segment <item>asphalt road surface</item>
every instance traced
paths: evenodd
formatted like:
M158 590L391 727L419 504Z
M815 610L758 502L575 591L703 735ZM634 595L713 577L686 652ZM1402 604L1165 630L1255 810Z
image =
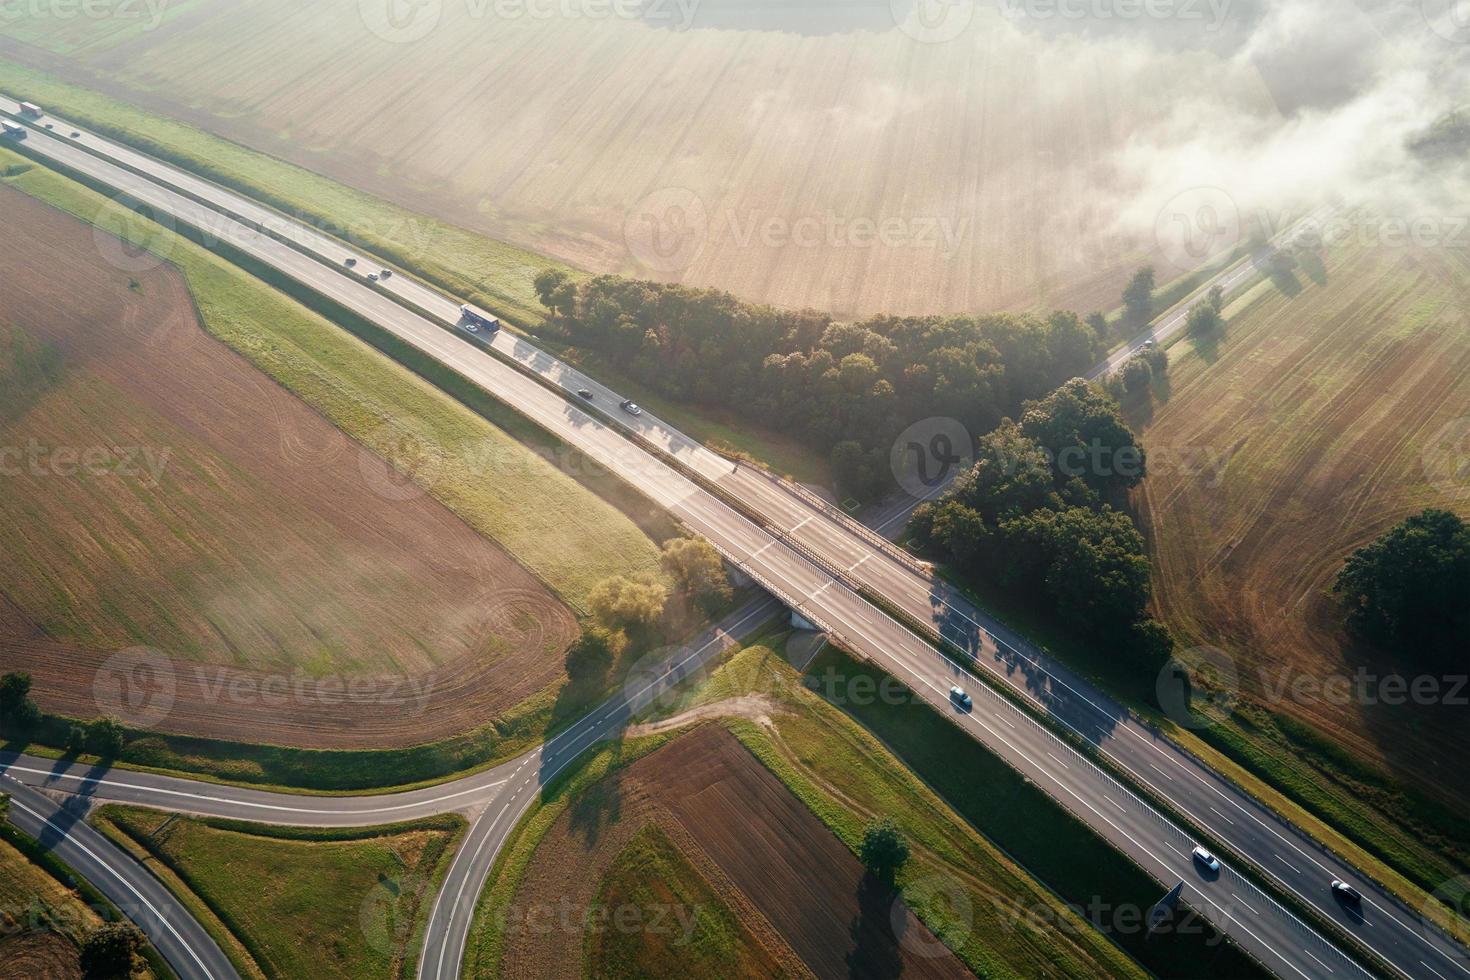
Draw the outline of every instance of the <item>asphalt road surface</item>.
M346 269L344 246L226 191L84 132L81 139L54 138L33 127L28 148L121 190L177 221L204 229L376 322L448 364L563 438L597 457L715 543L729 558L803 615L906 681L944 711L950 682L966 683L964 670L857 595L868 587L907 612L934 623L976 658L969 666L992 671L1085 737L1212 835L1333 919L1406 976L1429 976L1439 967L1469 977L1461 950L1420 925L1416 915L1326 855L1306 838L1154 733L1141 728L1078 679L930 580L919 568L850 529L758 471L732 464L651 415L619 417L618 395L505 330L492 338L495 351L566 390L591 389L594 403L638 438L659 448L763 515L760 527L578 405L415 312L415 308L450 323L458 319L458 304L400 273L370 286L361 271L380 268L359 253L355 270ZM1193 878L1187 836L1148 807L1115 784L1063 742L999 697L977 697L977 710L956 720L1018 768L1038 767L1036 781L1166 885ZM1359 969L1331 944L1250 886L1222 887L1229 868L1218 880L1196 882L1184 897L1283 976L1349 976ZM1369 893L1368 915L1352 916L1333 902L1320 875L1339 868ZM1135 814L1126 824L1107 805ZM253 222L249 225L221 213L214 205ZM117 158L120 168L94 154Z

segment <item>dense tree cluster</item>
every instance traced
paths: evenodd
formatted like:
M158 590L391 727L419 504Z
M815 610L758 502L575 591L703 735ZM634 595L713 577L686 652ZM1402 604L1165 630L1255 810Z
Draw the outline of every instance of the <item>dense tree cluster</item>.
M982 432L1090 366L1103 351L1097 330L1069 312L1044 317L1012 315L905 317L880 316L847 324L815 311L790 311L745 303L724 292L604 276L573 284L555 269L537 276L535 286L555 325L579 343L601 352L636 380L674 399L721 408L763 425L791 433L830 458L844 492L871 497L890 483L888 453L897 435L913 421L936 416L955 417L972 432Z
M688 596L707 612L714 612L731 600L733 593L721 554L704 538L674 538L664 545L661 556L661 566Z
M595 585L588 599L590 610L597 622L609 631L650 626L662 616L668 596L668 589L658 577L647 572L631 576L614 576L603 580Z
M1159 663L1170 651L1166 633L1144 618L1149 594L1149 568L1144 539L1121 506L1128 490L1146 474L1146 454L1122 419L1114 399L1081 379L1073 379L1045 399L1029 404L1019 424L1007 419L978 442L975 464L939 500L916 510L911 528L919 540L946 559L963 575L981 578L1023 595L1042 595L1063 620L1088 634L1123 643L1149 665Z
M43 714L30 695L33 680L27 672L12 672L0 677L0 727L17 734L26 734L39 725Z
M1403 653L1427 665L1463 670L1470 661L1470 527L1459 516L1443 510L1426 509L1390 529L1380 538L1352 554L1336 579L1334 589L1345 606L1348 628L1383 649Z

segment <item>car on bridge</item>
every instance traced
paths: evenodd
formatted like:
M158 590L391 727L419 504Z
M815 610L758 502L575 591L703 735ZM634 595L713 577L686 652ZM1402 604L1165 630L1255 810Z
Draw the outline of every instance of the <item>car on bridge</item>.
M973 706L972 698L966 691L957 685L950 687L949 696L951 701L962 711L970 711Z

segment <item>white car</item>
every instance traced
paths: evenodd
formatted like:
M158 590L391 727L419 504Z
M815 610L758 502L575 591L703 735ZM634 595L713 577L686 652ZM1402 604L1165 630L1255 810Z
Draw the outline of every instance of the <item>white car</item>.
M1340 879L1334 879L1331 883L1331 889L1335 896L1346 903L1355 906L1361 904L1362 898L1360 893L1350 885Z
M967 711L971 710L972 706L972 698L960 687L956 685L950 688L950 699L961 709Z
M1202 846L1194 846L1192 853L1193 859L1198 862L1205 868L1211 872L1219 872L1221 866L1219 860L1210 852Z
M642 409L630 399L620 403L620 407L629 414L636 417L642 415Z

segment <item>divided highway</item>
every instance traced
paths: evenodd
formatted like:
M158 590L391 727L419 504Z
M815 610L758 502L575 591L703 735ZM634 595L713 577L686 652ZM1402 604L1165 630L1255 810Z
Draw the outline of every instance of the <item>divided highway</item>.
M948 712L947 686L966 677L962 668L861 597L867 589L959 644L982 667L1084 738L1203 829L1344 927L1405 976L1423 976L1430 963L1469 978L1462 950L1420 925L1414 914L1383 893L1369 890L1369 913L1360 922L1347 917L1325 891L1339 865L1303 834L1273 817L1251 799L983 614L912 562L759 470L733 464L654 417L622 418L616 411L619 395L504 330L492 340L496 352L520 370L453 335L415 310L452 324L458 317L458 303L401 274L372 286L342 264L350 255L362 270L379 268L365 255L222 188L83 131L81 141L53 137L32 125L29 148L237 247L433 355L573 445L593 455L701 533L788 605L905 681L940 710ZM1189 862L1190 837L1004 698L981 687L974 712L954 718L1168 886L1186 881L1185 899L1283 976L1361 976L1361 969L1332 944L1227 868L1217 880L1204 879ZM568 391L591 389L594 403L634 434L743 504L738 510L527 373ZM427 949L422 975L438 974ZM484 874L469 866L464 890ZM0 109L15 112L15 104L0 98ZM1339 876L1362 880L1344 865Z

